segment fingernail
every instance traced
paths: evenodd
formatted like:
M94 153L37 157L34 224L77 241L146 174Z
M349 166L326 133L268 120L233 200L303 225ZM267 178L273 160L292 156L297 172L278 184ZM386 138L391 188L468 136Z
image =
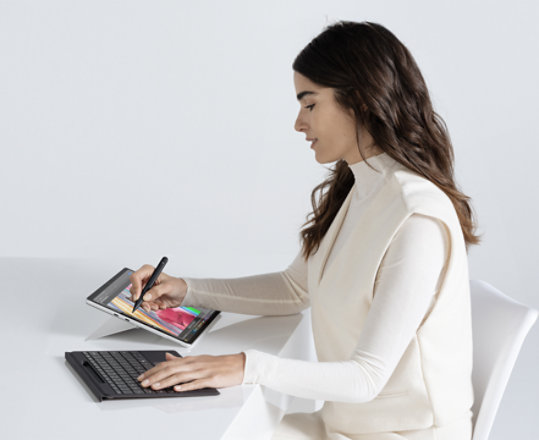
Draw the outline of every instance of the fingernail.
M151 300L152 299L152 295L151 294L147 294L144 296L144 300L147 301Z
M181 390L181 386L179 385L177 385L173 388L177 391L180 391Z
M155 389L159 387L160 385L160 383L158 382L154 384L153 383L152 388L153 388Z
M141 385L143 386L147 386L149 383L149 379L148 381L147 379L143 381Z
M144 375L142 374L136 379L140 381L143 379Z

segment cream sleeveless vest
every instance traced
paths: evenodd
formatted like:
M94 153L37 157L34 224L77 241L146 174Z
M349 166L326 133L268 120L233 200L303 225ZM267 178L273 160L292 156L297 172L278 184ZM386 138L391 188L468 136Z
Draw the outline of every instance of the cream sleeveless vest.
M438 438L451 439L469 439L471 434L471 410L473 395L471 382L472 360L472 342L468 268L465 244L457 215L449 198L434 184L399 165L387 177L351 234L350 238L335 256L329 267L324 267L346 214L355 187L349 193L317 251L308 261L308 287L311 297L314 339L319 361L342 361L350 359L355 348L371 305L377 271L387 249L403 222L414 213L430 216L442 221L448 232L450 246L448 258L440 289L433 304L384 389L373 401L359 404L326 402L320 413L329 433L363 434L440 428Z

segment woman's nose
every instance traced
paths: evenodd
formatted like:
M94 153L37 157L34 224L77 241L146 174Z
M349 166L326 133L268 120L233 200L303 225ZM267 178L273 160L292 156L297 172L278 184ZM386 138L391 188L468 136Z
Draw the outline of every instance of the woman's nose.
M301 112L297 117L294 126L295 130L299 132L303 131L306 129L306 125L305 122L301 116Z

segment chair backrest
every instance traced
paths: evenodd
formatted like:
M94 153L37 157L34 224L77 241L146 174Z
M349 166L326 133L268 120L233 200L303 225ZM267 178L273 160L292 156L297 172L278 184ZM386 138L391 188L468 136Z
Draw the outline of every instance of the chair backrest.
M473 408L473 440L487 440L498 408L512 370L524 340L537 318L537 311L515 301L484 281L476 280L470 280L471 292L473 340L474 352L473 359L474 363L472 378L475 397Z

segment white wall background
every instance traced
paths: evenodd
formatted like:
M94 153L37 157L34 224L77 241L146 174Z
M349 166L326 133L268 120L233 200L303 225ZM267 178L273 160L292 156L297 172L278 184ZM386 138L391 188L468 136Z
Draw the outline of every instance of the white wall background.
M299 229L310 209L310 191L327 173L316 161L303 136L292 129L298 106L294 93L291 64L296 54L327 25L339 19L379 22L390 29L411 49L427 81L436 108L448 124L457 157L457 178L464 192L472 196L484 242L470 252L471 277L487 280L516 299L538 308L539 180L537 173L539 125L539 3L535 1L316 1L146 1L0 0L0 257L85 257L133 267L170 256L169 272L187 276L233 277L284 269L299 250ZM539 439L535 418L539 409L537 372L539 333L538 325L527 339L501 407L491 439Z

